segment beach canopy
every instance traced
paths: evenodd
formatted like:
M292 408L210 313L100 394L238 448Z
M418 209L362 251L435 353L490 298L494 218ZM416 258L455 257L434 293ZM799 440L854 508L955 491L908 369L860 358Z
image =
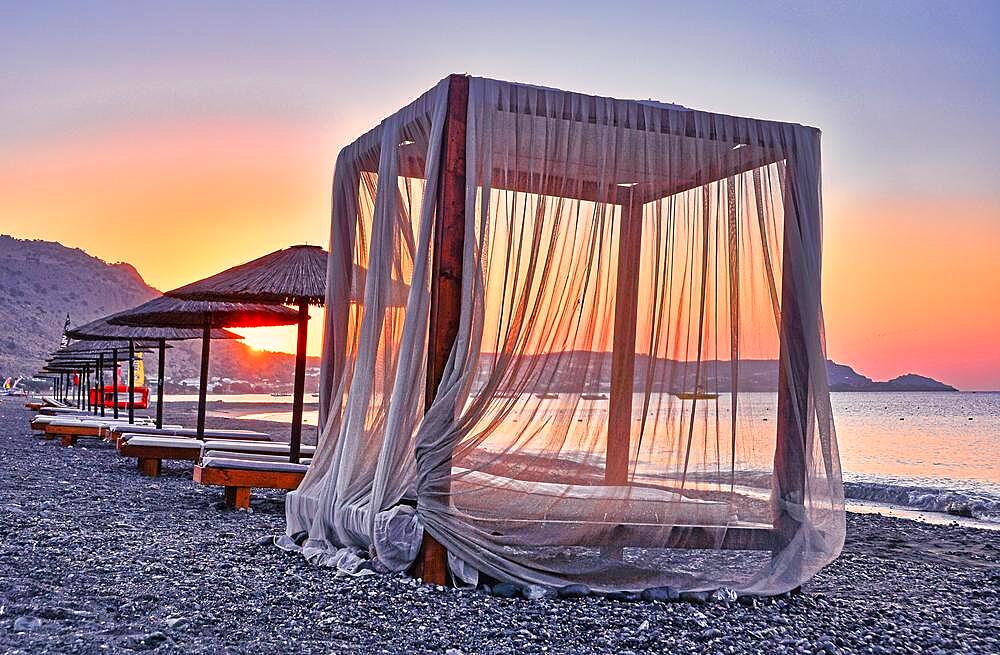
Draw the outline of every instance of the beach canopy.
M202 329L280 326L294 324L297 320L297 314L292 310L281 306L241 303L188 301L162 296L108 318L108 322L114 325L149 327L166 327L196 329Z
M297 305L297 346L293 379L293 400L289 455L289 461L298 463L301 443L309 304L322 304L325 298L328 253L318 246L298 245L280 250L169 292L168 296L189 300L268 303Z
M114 324L109 321L119 316L120 312L96 320L75 328L66 333L70 338L97 341L121 339L154 341L159 345L157 379L156 427L161 428L163 424L163 410L165 379L165 352L168 347L166 341L195 339L203 337L203 329L185 329L173 327L149 326L131 326ZM210 339L242 339L242 336L227 330L212 329ZM130 397L134 392L134 374L130 369L129 381ZM117 402L114 407L117 413Z
M299 313L280 305L193 301L162 296L109 318L109 324L148 327L200 328L202 332L202 347L196 433L199 438L204 434L206 418L208 372L212 334L214 329L230 327L259 327L289 325L299 321ZM162 413L158 412L157 425L162 426Z
M144 342L198 339L202 337L201 325L196 329L185 329L173 327L151 326L130 326L111 323L111 319L118 317L123 312L119 312L90 322L71 329L65 333L70 339L85 340L124 340L131 339ZM242 339L242 336L226 330L217 329L212 332L211 339Z
M51 356L55 358L79 358L83 357L96 360L100 354L109 359L113 353L117 352L120 356L124 352L124 358L128 358L130 343L126 340L119 340L89 341L81 340L52 352ZM150 348L144 344L134 344L133 346L136 352L149 352Z
M217 274L168 292L168 296L191 300L291 304L297 304L303 301L313 304L323 304L325 297L328 253L319 246L295 245L228 269Z
M325 302L328 261L328 253L319 246L307 245L293 245L203 279L167 292L167 296L190 300L261 303L298 305L304 302L315 305L321 305ZM408 288L395 279L390 288L389 305L398 307L405 306ZM352 300L360 301L360 290L364 289L365 270L358 268L353 274L357 283L352 291Z
M189 300L291 304L298 307L297 344L293 385L292 423L290 437L289 460L294 463L299 461L302 428L308 323L308 304L323 304L325 300L328 253L318 246L296 245L272 253L201 280L168 292L168 296ZM397 281L391 285L389 305L399 307L405 305L407 289ZM364 280L363 271L356 271L358 279ZM357 303L358 299L356 292L351 298Z
M281 543L322 564L352 569L370 555L390 570L415 570L425 581L470 584L500 580L554 587L580 582L599 592L656 588L776 593L796 588L840 553L845 529L842 481L826 373L821 302L820 132L813 127L692 110L678 105L589 95L454 74L342 150L335 169L321 390L319 446L302 484L286 498L287 536ZM404 308L388 306L393 279L410 288ZM354 275L367 271L361 290Z

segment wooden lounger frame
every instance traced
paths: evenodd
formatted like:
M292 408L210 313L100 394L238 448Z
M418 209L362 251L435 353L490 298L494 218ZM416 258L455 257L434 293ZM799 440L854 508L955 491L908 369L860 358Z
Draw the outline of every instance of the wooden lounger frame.
M143 475L149 477L158 477L161 472L163 460L197 461L200 457L202 442L193 443L190 448L184 447L171 447L144 445L131 445L125 441L119 441L117 445L119 454L124 457L135 457L138 461L137 467Z
M59 436L61 445L66 446L73 446L79 437L101 437L102 426L86 425L59 425L47 424L44 429L46 439L51 439L55 436Z
M266 488L292 490L297 489L304 476L304 472L288 471L269 471L250 469L205 467L197 464L194 469L193 480L198 484L224 487L225 505L230 508L241 509L250 508L251 488Z

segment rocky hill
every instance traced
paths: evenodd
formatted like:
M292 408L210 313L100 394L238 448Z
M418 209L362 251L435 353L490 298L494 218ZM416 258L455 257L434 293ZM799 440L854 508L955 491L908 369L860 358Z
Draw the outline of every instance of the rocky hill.
M109 263L58 243L0 236L0 316L6 317L4 329L0 331L0 376L35 373L46 355L58 346L67 313L75 326L111 313L127 309L159 295L129 263ZM255 382L266 380L265 389L275 389L290 384L294 365L294 355L258 351L238 342L215 341L212 346L211 375ZM555 391L607 391L610 353L571 352L562 356L554 372L546 366L534 367L546 375L554 375ZM833 391L956 391L953 387L923 376L907 374L886 382L877 382L854 371L851 367L830 361L828 365L829 380ZM694 365L663 360L654 364L646 355L636 359L636 384L644 385L651 365L656 365L657 391L686 391L694 387ZM177 342L168 354L168 375L173 381L197 377L200 358L200 341ZM777 362L770 360L744 360L740 366L740 387L749 391L773 391L777 385ZM700 386L724 392L730 388L729 362L703 362ZM148 358L147 376L155 377L155 357ZM316 378L307 378L308 389L315 388ZM319 366L318 358L310 358L309 366Z
M0 335L0 376L34 374L48 353L59 345L67 313L73 325L80 325L105 315L126 309L158 296L160 292L147 284L132 265L125 263L109 263L76 249L53 242L37 240L23 240L4 235L0 239L0 315L5 318ZM280 383L290 382L294 365L294 355L257 351L241 343L215 341L212 348L211 375L246 380L266 379ZM174 343L168 354L168 375L174 379L197 377L200 353L200 341ZM147 375L156 376L155 357L148 357ZM318 360L311 358L310 366L318 366Z

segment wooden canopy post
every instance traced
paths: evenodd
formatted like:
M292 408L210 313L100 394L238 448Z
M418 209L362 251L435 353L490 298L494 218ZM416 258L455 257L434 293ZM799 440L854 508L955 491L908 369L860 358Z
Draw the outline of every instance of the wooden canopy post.
M128 420L129 424L134 424L134 397L135 391L134 368L135 353L134 340L129 338L128 342L129 346L129 362L128 385Z
M774 497L775 543L778 551L788 545L798 532L801 522L791 511L789 507L802 507L805 501L807 456L806 446L810 407L809 398L810 367L808 354L810 340L818 336L808 334L804 313L817 306L820 291L818 280L814 284L798 275L802 269L794 263L797 258L814 258L818 263L820 250L819 229L807 223L818 216L819 198L815 199L815 212L800 205L800 198L806 198L818 188L818 180L803 179L793 157L789 157L786 164L787 186L784 191L785 223L783 238L779 362L776 439L774 462Z
M429 408L435 398L459 329L461 313L461 297L465 232L466 154L466 132L469 94L469 79L462 75L453 74L449 78L447 109L443 130L441 155L442 160L437 191L437 205L431 278L425 407ZM425 582L444 585L447 581L447 550L425 530L421 550L416 563L416 572Z
M300 455L304 397L304 382L306 363L307 335L309 315L307 299L300 299L298 310L297 335L297 344L293 388L292 422L290 439L289 462L298 463Z
M606 458L605 481L607 485L624 485L628 483L634 377L639 276L643 202L640 195L634 192L629 193L621 205L620 231L617 264L617 279L613 333L613 347Z
M163 408L165 369L165 355L166 343L164 338L158 339L158 358L157 381L157 398L156 425L157 429L162 429L163 421Z
M196 436L198 439L202 439L204 435L206 416L207 391L211 333L211 325L210 318L207 313L204 318L199 386L199 393Z
M117 420L119 417L119 396L118 392L119 370L118 348L112 348L113 366L113 378L112 382L113 390L113 418Z

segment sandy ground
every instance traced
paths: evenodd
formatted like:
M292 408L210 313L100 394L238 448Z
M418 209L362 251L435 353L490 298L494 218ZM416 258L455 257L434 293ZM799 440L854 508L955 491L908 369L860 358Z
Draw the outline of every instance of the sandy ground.
M730 603L628 603L598 598L514 600L418 585L403 577L340 578L262 542L284 528L282 494L256 492L251 514L220 509L221 491L192 484L189 463L165 463L164 476L154 481L139 476L132 461L119 458L111 448L91 441L70 449L36 438L26 427L30 414L14 399L0 406L0 653L100 653L150 650L159 653L593 653L847 653L1000 652L1000 533L964 527L933 525L875 515L848 515L848 539L842 557L807 584L802 595ZM192 408L186 404L170 407L168 418L191 423ZM287 438L287 425L240 422L238 426L280 430L278 438ZM234 421L215 416L208 424L233 427Z

